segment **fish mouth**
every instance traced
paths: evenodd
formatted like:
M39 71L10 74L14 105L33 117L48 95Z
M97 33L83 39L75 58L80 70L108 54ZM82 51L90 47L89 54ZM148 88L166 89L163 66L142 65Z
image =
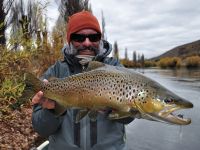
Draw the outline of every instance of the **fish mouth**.
M193 106L191 102L189 105L186 105L183 107L184 106L180 107L175 107L177 106L171 107L173 106L169 107L165 108L165 109L158 113L150 113L149 115L153 117L152 119L156 119L155 120L171 124L182 125L189 125L191 123L191 119L189 118L185 118L183 114L177 114L178 109L179 110L192 108Z

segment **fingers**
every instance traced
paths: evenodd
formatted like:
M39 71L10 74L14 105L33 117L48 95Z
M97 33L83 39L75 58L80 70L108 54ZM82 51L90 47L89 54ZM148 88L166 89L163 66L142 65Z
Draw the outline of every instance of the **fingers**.
M44 92L40 91L39 92L35 94L35 95L32 99L32 103L33 105L38 104L42 102L43 93Z
M55 107L55 101L50 100L48 99L44 99L44 101L42 103L42 107L48 109L54 109Z
M54 109L55 107L55 101L53 101L43 97L43 93L44 92L40 91L37 93L36 94L32 99L32 105L39 104L44 108L49 109Z

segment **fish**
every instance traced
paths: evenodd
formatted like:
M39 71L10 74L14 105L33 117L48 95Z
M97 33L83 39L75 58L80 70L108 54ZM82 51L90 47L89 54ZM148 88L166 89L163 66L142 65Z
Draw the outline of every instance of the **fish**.
M76 122L78 122L87 115L93 120L95 120L98 114L99 110L112 110L107 116L108 119L113 120L129 117L154 121L177 125L187 125L191 123L191 118L186 118L181 114L176 115L175 113L177 110L193 108L193 104L189 101L182 98L160 84L140 73L120 66L113 66L95 61L90 61L87 68L84 72L67 77L62 79L58 78L50 79L48 83L43 82L30 73L26 73L26 78L25 82L26 86L21 98L21 103L32 96L39 91L43 91L45 97L55 101L56 103L55 114L60 115L70 108L78 109L80 110L76 118Z

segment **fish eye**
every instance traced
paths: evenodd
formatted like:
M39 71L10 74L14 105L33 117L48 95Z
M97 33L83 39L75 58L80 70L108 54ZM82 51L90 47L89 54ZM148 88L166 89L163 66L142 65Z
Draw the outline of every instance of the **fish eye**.
M174 101L170 98L165 98L164 101L166 103L170 103Z

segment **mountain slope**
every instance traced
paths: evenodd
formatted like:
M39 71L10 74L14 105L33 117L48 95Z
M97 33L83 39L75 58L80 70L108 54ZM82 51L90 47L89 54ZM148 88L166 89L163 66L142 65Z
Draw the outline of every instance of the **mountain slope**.
M179 46L176 47L170 50L159 56L152 58L150 59L153 60L158 60L165 57L180 57L182 58L195 55L200 55L200 40L199 40L197 41L196 41L189 43Z

